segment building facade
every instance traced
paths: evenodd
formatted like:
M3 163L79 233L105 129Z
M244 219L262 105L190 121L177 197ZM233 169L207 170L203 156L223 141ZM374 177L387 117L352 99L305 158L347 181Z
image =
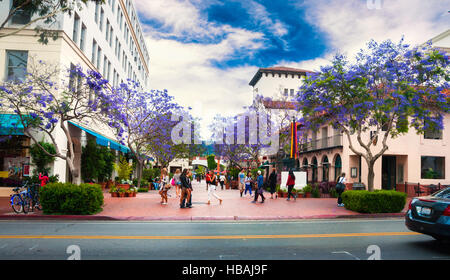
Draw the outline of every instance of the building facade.
M149 54L143 38L142 29L133 4L131 0L109 0L102 4L91 1L81 5L81 9L77 8L71 13L59 14L56 21L50 25L46 25L41 22L35 23L15 34L0 39L0 66L0 80L5 81L24 74L30 63L41 60L49 64L58 65L61 70L60 79L67 79L67 69L79 65L85 70L90 69L100 73L108 80L111 87L118 86L121 82L125 82L129 79L139 82L142 89L147 89L149 82ZM74 140L74 148L76 156L75 165L79 167L81 160L81 147L86 144L88 139L96 139L98 144L109 147L120 152L127 152L128 148L117 143L114 131L103 125L91 123L87 125L74 122L67 124ZM18 170L32 163L29 153L26 149L19 156L9 151L0 151L0 170L3 177L13 169ZM16 30L37 17L19 13L9 20L2 32L10 32ZM65 161L58 158L51 167L51 174L59 174L59 180L64 182L70 180L70 175ZM38 25L58 34L56 41L49 37L48 45L39 43L34 28ZM10 10L14 8L14 0L0 1L0 20L5 19ZM55 131L55 137L59 147L62 147L63 153L67 153L67 139L60 129ZM24 142L26 148L30 144L26 137L19 135ZM2 112L3 118L11 116L10 112Z

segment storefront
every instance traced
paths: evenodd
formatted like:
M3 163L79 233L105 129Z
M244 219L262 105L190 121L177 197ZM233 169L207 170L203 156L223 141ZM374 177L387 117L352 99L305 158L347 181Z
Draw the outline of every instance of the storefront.
M13 114L0 114L0 186L9 186L7 187L19 186L24 178L30 175L30 155L29 151L30 145L30 138L23 135L23 127L20 122L18 116Z

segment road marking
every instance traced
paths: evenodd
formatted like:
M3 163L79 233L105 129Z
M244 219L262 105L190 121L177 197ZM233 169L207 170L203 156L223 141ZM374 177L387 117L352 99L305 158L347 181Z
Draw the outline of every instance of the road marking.
M328 238L351 237L361 237L384 236L402 236L421 235L420 233L412 232L377 232L375 233L346 233L324 234L308 234L286 235L230 235L208 236L123 236L101 235L23 235L0 235L0 239L90 239L88 240L97 239L101 239L136 240L210 240L217 239L215 240L226 239L267 239L312 238Z
M340 251L338 252L331 252L334 254L345 254L350 256L356 259L356 260L360 260L359 258L350 253L346 251Z

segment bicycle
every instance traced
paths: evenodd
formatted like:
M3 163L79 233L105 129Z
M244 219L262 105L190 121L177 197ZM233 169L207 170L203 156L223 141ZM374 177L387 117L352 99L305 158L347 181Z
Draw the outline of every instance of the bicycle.
M12 190L16 193L15 194L11 196L11 206L15 213L20 213L22 212L26 214L29 210L30 201L30 197L28 194L28 189L20 191L23 187L24 186L20 187L17 187Z
M13 191L17 194L11 195L11 205L14 211L14 212L18 213L22 212L26 214L30 211L30 207L34 213L34 208L41 210L41 206L39 200L39 192L34 188L40 186L37 184L33 184L32 186L28 186L28 183L24 183L24 185L20 187L14 188ZM19 190L24 188L27 189L21 191Z

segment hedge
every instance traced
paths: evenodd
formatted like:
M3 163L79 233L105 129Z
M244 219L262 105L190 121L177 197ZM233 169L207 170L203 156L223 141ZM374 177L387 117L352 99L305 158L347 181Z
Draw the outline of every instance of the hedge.
M44 214L80 215L88 215L95 214L101 211L104 201L103 193L100 185L92 184L85 184L77 185L69 183L50 183L43 187L40 192L40 202L43 208Z
M362 213L396 213L400 212L404 209L406 202L406 193L389 190L376 190L372 192L360 190L351 190L342 193L342 198L346 209Z

